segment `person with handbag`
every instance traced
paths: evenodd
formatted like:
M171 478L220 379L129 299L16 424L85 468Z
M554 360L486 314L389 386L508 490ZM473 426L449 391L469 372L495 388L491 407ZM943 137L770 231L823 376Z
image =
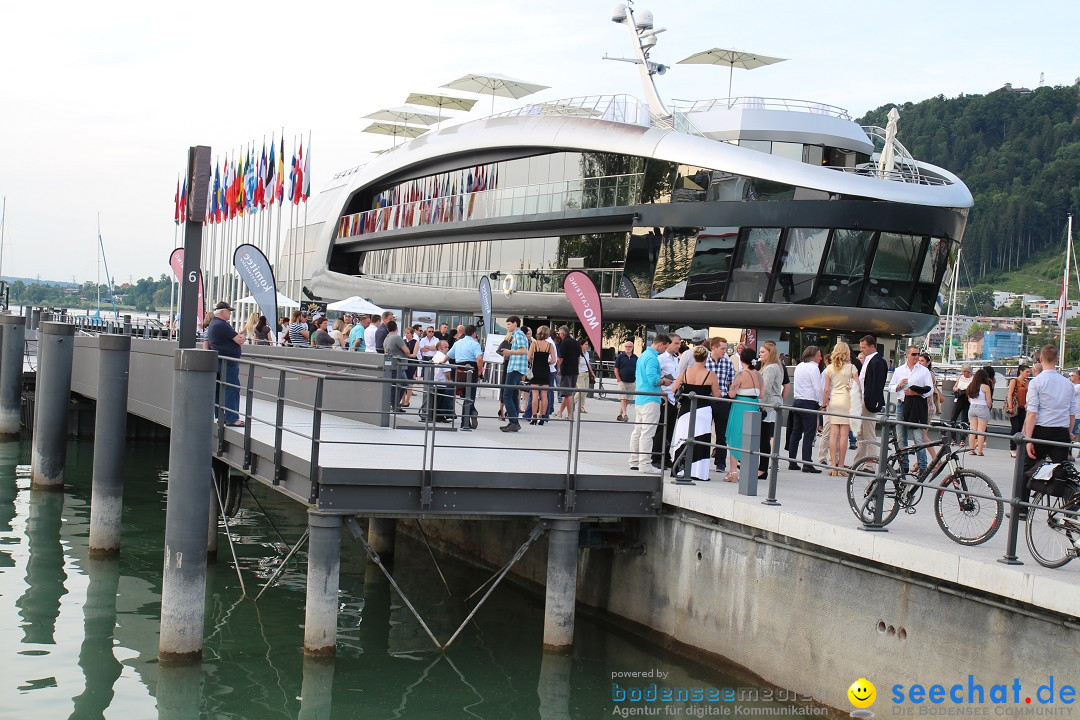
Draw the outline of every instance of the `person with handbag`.
M1010 442L1010 456L1016 458L1016 443L1011 437L1022 431L1027 412L1026 408L1027 402L1028 383L1031 375L1031 369L1028 365L1022 364L1018 366L1018 375L1010 381L1004 406L1003 412L1010 420L1011 431Z

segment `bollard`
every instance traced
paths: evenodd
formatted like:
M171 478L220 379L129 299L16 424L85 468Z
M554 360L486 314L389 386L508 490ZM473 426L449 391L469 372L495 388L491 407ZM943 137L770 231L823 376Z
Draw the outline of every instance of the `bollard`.
M34 307L31 311L31 325L30 329L35 331L39 330L41 319L42 312L42 308Z
M750 410L745 412L743 416L742 439L743 449L740 455L738 493L742 495L757 496L759 449L760 450L762 415L755 406Z
M33 308L29 306L23 306L23 312L26 328L31 326Z
M23 372L23 362L25 342L26 318L21 316L1 315L0 323L3 327L2 345L0 345L0 435L16 435L20 432L21 416L21 395Z
M548 536L548 552L543 643L545 648L558 650L571 647L573 641L576 593L580 520L552 520Z
M169 458L168 499L166 514L165 547L158 658L163 661L198 661L202 656L207 562L208 506L211 500L211 451L214 390L217 352L182 348L176 351L174 358L173 397Z
M328 514L309 508L308 515L309 535L304 634L304 653L311 656L333 656L336 652L336 633L339 598L340 542L342 516Z
M368 542L376 553L387 563L393 562L396 530L396 520L392 518L379 518L371 517L368 522L368 531L367 536Z
M96 405L89 549L90 555L110 555L120 553L121 521L123 503L123 477L126 431L129 367L130 337L100 335L98 339L99 352L98 392Z
M32 488L62 490L66 462L69 397L72 371L74 326L61 323L45 322L40 325L38 348L38 368L36 382L32 445Z
M123 335L130 336L132 333L132 319L131 315L123 315Z

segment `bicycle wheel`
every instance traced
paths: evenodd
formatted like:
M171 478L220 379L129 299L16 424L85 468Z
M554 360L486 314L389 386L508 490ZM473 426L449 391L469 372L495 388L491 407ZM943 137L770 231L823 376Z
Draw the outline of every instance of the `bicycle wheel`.
M1040 564L1048 568L1057 568L1064 565L1077 555L1076 543L1080 543L1080 522L1077 518L1064 515L1059 512L1062 508L1062 498L1035 493L1031 501L1032 505L1029 509L1025 532L1027 545L1032 557Z
M858 519L865 524L873 524L876 505L877 473L879 465L878 459L868 457L856 463L847 474L847 495L850 507ZM897 499L899 489L896 474L887 466L884 479L885 485L884 502L882 506L882 525L887 525L895 518L899 510Z
M1000 490L991 478L979 471L968 469L961 469L942 480L941 487L958 490L961 494L939 489L935 495L934 504L935 516L942 531L953 541L963 545L974 546L988 541L1001 528L1004 511L1003 503L999 500L990 500L972 496L965 493L1001 498Z

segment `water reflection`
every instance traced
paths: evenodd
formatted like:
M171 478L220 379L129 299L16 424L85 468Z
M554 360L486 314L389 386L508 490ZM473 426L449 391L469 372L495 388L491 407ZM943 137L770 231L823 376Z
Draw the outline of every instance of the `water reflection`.
M300 711L298 716L299 720L329 720L332 706L332 693L335 664L334 659L305 657L304 661Z
M49 491L32 491L30 495L26 532L29 550L29 558L26 565L26 590L16 603L20 611L24 633L23 643L38 644L55 644L54 634L62 597L67 593L65 586L67 575L64 568L64 554L60 535L64 502L64 493Z
M570 682L572 663L570 655L564 653L544 652L542 657L537 691L540 701L540 716L542 720L568 720L570 716Z
M114 656L114 629L116 625L116 604L120 573L119 561L114 558L94 559L86 561L89 578L83 610L84 620L84 635L77 661L85 679L84 691L73 699L75 709L73 717L103 717L114 696L113 686L122 673L123 667Z

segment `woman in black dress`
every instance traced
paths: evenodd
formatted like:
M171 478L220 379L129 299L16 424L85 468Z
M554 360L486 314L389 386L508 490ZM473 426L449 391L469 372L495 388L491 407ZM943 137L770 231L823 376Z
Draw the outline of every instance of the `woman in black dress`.
M547 413L548 396L547 387L551 385L550 366L550 361L552 350L552 345L549 339L550 335L550 330L548 326L540 326L536 331L536 340L530 344L529 361L532 372L532 378L530 383L533 387L531 400L532 416L531 425L544 425Z
M692 393L699 396L719 398L720 392L717 377L713 372L706 369L704 363L710 352L703 346L699 346L694 349L693 357L694 362L672 385L673 392L681 392L675 431L673 437L672 449L676 449L679 436L685 437L689 427L689 416L691 409L691 401L688 395ZM709 481L710 458L712 449L709 445L712 433L712 403L699 398L696 402L695 433L691 460L690 473L692 480ZM674 462L673 474L677 477L681 477L683 470L683 461L680 456L685 449L684 444L679 450Z

